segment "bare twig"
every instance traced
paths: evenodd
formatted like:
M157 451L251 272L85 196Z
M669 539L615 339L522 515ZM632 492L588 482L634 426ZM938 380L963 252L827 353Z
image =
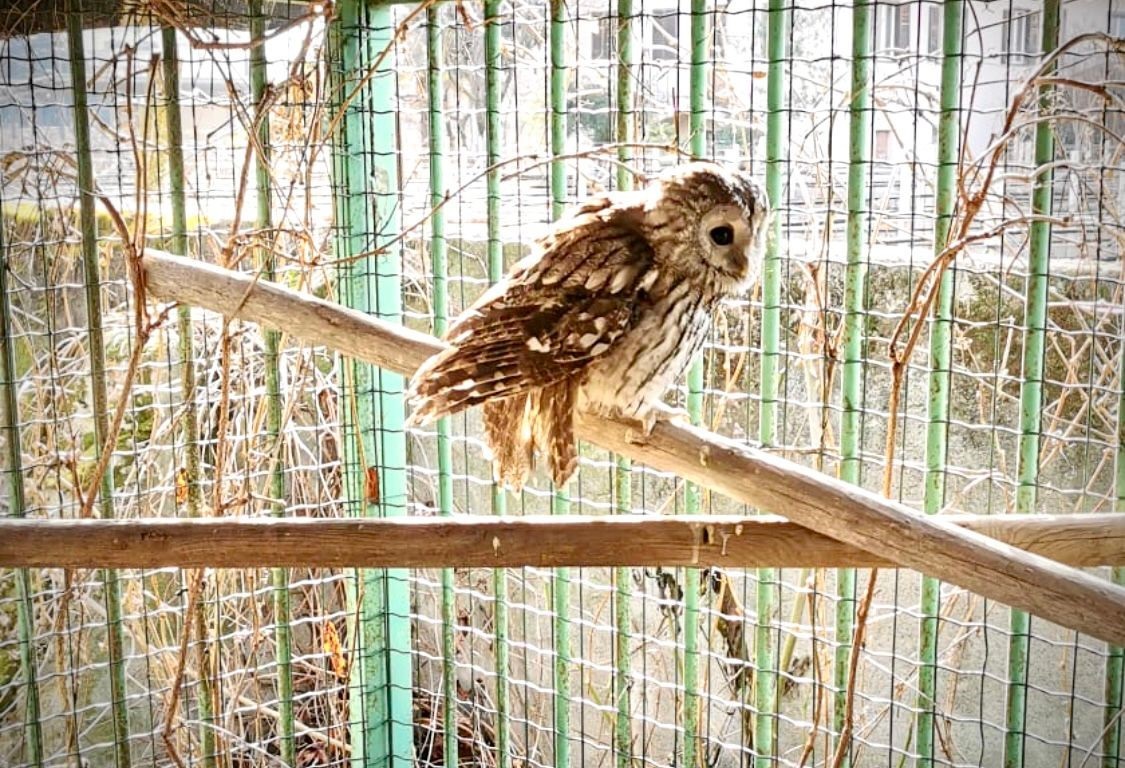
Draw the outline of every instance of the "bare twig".
M308 11L283 23L271 31L243 42L230 42L218 40L203 40L195 31L199 26L191 22L183 11L184 5L166 0L147 0L146 7L164 25L174 27L186 37L193 48L208 51L251 50L285 34L296 27L322 20L327 23L333 18L335 6L332 0L326 0L322 3L310 3Z
M186 618L180 633L176 670L169 692L169 700L165 708L164 721L162 732L162 739L170 755L178 768L186 768L173 739L179 704L185 673L188 646L191 638L193 622L191 618L196 614L202 587L203 569L196 569L191 576L184 613Z
M609 144L587 150L546 157L541 153L527 153L503 159L483 169L451 193L444 194L441 201L420 218L394 237L376 248L349 256L335 259L333 263L338 264L350 263L360 259L385 253L406 239L413 233L426 224L432 217L449 203L456 199L470 187L498 169L530 160L531 164L503 178L508 179L525 172L531 168L544 166L558 159L569 160L615 154L622 147L650 149L683 155L688 154L675 145L631 142ZM638 176L644 175L640 172L630 168L630 172ZM620 161L610 158L604 158L609 161L620 164Z

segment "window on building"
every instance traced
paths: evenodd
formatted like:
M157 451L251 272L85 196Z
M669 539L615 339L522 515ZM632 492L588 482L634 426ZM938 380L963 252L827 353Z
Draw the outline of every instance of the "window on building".
M594 20L594 29L591 39L591 58L597 60L612 60L615 56L617 28L616 19L609 17L602 17Z
M1114 12L1111 17L1110 24L1110 35L1117 38L1125 38L1125 12Z
M767 57L768 29L766 13L752 10L728 11L715 15L715 60L725 61L749 68L751 59L763 59ZM783 31L783 37L788 40L788 31ZM786 18L791 18L787 13Z
M652 54L655 60L668 61L676 61L679 57L679 14L675 12L653 16Z
M1013 165L1021 165L1025 167L1032 167L1034 158L1034 151L1033 132L1027 131L1022 131L1007 145L1007 161Z
M726 61L730 57L737 57L739 51L743 46L743 31L737 21L732 21L730 10L722 13L715 14L713 39L714 45L714 56L717 61ZM751 54L750 47L746 46L743 52L748 58Z
M889 160L891 132L885 129L880 129L875 131L874 148L874 160Z
M1004 22L1002 26L1004 47L1005 53L1024 56L1033 56L1039 54L1040 38L1040 12L1027 9L1013 9L1004 11Z
M928 9L928 24L927 53L934 54L940 52L942 45L942 8L937 5L931 5Z
M880 50L905 51L911 49L912 39L912 7L908 4L891 4L879 6L879 12L877 18L878 46Z

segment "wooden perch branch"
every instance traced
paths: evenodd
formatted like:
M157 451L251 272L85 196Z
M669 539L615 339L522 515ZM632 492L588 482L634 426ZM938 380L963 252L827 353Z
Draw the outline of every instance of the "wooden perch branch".
M659 423L650 437L642 439L631 423L578 417L579 435L606 448L686 478L742 502L785 517L823 535L1060 624L1116 644L1125 645L1125 589L1059 563L955 525L939 517L927 517L899 503L701 429L670 422ZM143 263L149 295L199 306L283 330L308 342L319 344L407 375L442 345L437 340L246 275L148 249Z
M680 566L717 567L894 567L894 563L774 516L643 516L615 517L553 516L354 519L202 518L127 520L62 520L0 519L0 567L128 568L361 567ZM1125 515L949 516L947 522L1072 565L1125 565Z

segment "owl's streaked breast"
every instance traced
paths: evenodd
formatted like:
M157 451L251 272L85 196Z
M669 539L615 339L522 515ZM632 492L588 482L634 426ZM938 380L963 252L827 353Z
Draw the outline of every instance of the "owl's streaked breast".
M711 286L700 286L698 281L677 279L670 276L657 281L652 293L651 304L643 309L636 324L613 348L591 366L580 392L580 405L596 412L641 418L686 369L703 344L709 331L711 310L716 300L717 290Z

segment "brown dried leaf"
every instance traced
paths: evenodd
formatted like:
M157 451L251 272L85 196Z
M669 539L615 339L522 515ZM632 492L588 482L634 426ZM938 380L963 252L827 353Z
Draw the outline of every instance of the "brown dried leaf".
M329 659L334 672L339 680L348 680L348 665L339 634L334 624L330 621L326 621L323 626L322 635L322 646Z
M177 469L175 480L175 498L177 506L184 504L188 501L189 491L188 475L186 470L182 467Z
M379 473L377 467L371 466L366 469L365 474L365 489L364 493L365 499L368 504L377 504L380 498L379 485Z
M471 33L474 29L474 24L472 19L464 5L463 0L458 0L455 5L456 11L463 26ZM497 23L499 20L491 20L492 23ZM490 20L486 19L485 22L489 23Z

